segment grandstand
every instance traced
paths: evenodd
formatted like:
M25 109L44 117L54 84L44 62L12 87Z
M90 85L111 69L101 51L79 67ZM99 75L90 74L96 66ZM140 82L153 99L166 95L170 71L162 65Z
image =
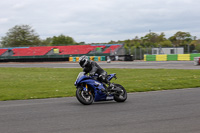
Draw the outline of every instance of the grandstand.
M34 57L34 60L41 59L39 60L45 59L45 61L48 57L48 61L51 57L51 59L56 60L56 57L59 61L61 59L66 60L66 58L68 58L72 56L79 56L83 55L94 56L108 56L115 52L124 45L120 44L101 44L99 45L77 45L57 46L48 46L28 47L22 47L8 48L0 49L0 61L11 60L11 59L15 61L16 60L22 59L25 60L32 60Z
M110 52L115 51L123 45L111 45L110 47L106 49L103 53L112 53Z
M14 48L12 49L13 55L11 56L40 56L45 55L50 52L50 51L54 49L58 49L59 51L59 55L71 55L86 54L90 53L92 51L96 51L97 48L106 49L102 54L107 53L111 53L109 52L114 51L118 48L122 46L120 45L112 45L107 48L106 47L105 45L99 45L95 46L89 45L71 45L67 46L46 46L36 47L18 48ZM0 55L7 50L8 49L0 49ZM53 53L52 54L53 56Z
M0 56L5 53L8 49L0 49Z
M12 49L13 53L13 56L40 56L45 55L53 48L51 47L30 47L28 48L16 48Z
M98 46L84 45L73 45L71 46L57 46L56 48L60 50L60 55L66 55L81 54L88 54L90 52L96 50L94 49L98 47L105 48L105 46Z

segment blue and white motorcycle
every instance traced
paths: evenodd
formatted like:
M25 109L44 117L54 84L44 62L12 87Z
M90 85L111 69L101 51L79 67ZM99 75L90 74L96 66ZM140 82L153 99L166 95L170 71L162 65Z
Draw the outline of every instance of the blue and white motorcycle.
M117 102L122 102L126 101L127 97L127 93L125 89L122 85L112 83L112 88L109 88L98 79L98 75L90 76L84 74L84 72L80 72L76 80L74 85L75 85L77 89L76 92L76 96L79 102L85 105L89 105L93 103L93 101L97 102L98 101L107 101L114 100ZM116 76L116 74L109 74L107 77L109 81L114 78L117 79ZM105 89L106 88L108 89Z

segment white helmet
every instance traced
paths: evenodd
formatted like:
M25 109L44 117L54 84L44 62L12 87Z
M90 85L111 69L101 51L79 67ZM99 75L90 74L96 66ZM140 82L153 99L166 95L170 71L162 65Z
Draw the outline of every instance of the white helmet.
M79 58L79 63L82 68L86 66L89 62L89 60L87 56L84 55Z

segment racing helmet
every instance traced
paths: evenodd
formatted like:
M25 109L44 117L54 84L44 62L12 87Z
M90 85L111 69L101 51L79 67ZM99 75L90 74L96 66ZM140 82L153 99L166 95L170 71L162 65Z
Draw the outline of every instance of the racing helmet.
M82 68L84 67L90 62L87 56L84 55L79 58L79 63Z

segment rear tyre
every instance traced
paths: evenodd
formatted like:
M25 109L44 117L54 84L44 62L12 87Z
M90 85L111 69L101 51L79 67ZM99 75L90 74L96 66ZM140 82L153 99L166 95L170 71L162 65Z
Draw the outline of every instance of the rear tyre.
M93 103L94 98L91 92L92 91L87 91L87 92L83 90L83 88L82 87L78 87L76 91L76 96L79 102L85 105L89 105Z
M122 85L118 84L115 84L115 87L118 87L122 90L118 92L114 95L114 100L117 102L122 102L126 101L127 97L127 93L125 89Z

